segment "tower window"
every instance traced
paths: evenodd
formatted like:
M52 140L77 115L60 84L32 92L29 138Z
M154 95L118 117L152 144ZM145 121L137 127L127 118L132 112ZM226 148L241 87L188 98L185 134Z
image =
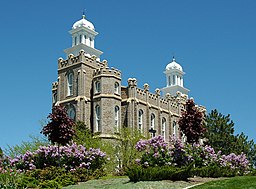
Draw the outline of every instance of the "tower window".
M176 78L174 74L173 76L173 85L177 84L176 83Z
M96 81L95 84L95 93L100 93L101 89L101 86L100 81Z
M156 128L155 127L155 116L152 112L151 117L151 124L150 124L152 129ZM154 133L151 133L151 137L154 137L153 134Z
M176 130L177 129L176 126L176 121L173 121L173 135L176 136L177 135Z
M67 96L73 95L73 73L69 73L67 76Z
M117 106L115 106L115 127L117 132L119 132L119 107Z
M68 117L74 120L75 120L75 114L76 116L75 110L73 106L69 107L67 111Z
M168 86L172 85L171 84L171 78L172 77L168 76Z
M79 38L79 43L82 43L82 35L80 35Z
M74 40L74 44L77 45L77 37L75 37Z
M92 46L92 38L91 37L89 38L90 42L90 46Z
M117 81L114 86L115 88L115 93L118 94L119 94L119 83Z
M165 141L165 137L166 123L166 119L164 118L162 118L162 123L161 134L164 138Z
M95 130L96 132L100 132L101 130L101 123L100 122L101 118L100 111L100 107L98 104L95 108L95 117L96 125L95 123L96 127Z
M143 112L140 108L139 112L138 121L138 129L142 134L143 130Z

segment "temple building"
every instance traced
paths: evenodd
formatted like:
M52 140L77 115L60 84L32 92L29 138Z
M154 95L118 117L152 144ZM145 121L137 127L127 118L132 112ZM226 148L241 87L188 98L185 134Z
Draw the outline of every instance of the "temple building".
M58 63L58 76L57 81L53 83L52 87L53 105L64 105L67 109L69 116L75 120L83 121L93 132L96 135L103 138L117 138L119 130L123 127L129 127L137 129L146 136L161 135L165 138L173 134L181 137L177 123L185 106L189 90L184 87L184 75L183 68L178 64L174 58L166 67L164 71L166 79L166 86L161 89L157 88L154 93L150 92L148 83L142 88L137 87L137 80L133 78L128 79L127 85L122 86L122 77L121 72L117 69L109 67L109 63L105 60L101 60L100 56L103 52L95 48L95 40L98 33L95 29L94 25L83 16L81 20L74 23L72 28L69 32L73 41L71 47L64 50L66 54L66 59L59 58Z

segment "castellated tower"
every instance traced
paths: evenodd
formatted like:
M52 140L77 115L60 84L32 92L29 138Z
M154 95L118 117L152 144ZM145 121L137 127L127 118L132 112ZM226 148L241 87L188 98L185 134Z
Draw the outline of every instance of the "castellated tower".
M93 77L93 109L94 113L93 116L94 120L93 127L93 132L99 132L101 137L106 138L110 138L116 133L120 132L121 122L121 93L120 95L121 87L121 72L115 68L111 68L107 67L107 61L103 61L104 66L94 70Z

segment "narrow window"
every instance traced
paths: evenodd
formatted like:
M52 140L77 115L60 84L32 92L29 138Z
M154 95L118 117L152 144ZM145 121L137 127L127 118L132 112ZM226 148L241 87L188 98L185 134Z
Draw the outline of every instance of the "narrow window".
M118 94L119 94L119 83L117 81L114 86L115 88L115 93Z
M155 126L155 115L153 114L151 114L151 129L154 130ZM151 137L154 137L154 133L151 133Z
M139 113L138 119L139 117L138 124L138 129L140 132L141 134L143 131L143 112L140 108Z
M57 101L57 92L53 94L53 103L54 105Z
M82 43L82 35L80 35L79 38L79 43Z
M76 41L74 42L76 46L77 44L77 38L76 36L74 40Z
M100 132L101 130L101 126L100 121L101 117L100 112L100 107L98 104L95 108L95 114L96 122L96 126L95 130L96 132Z
M92 38L91 37L89 38L90 42L90 46L92 46Z
M73 95L73 73L69 73L67 76L67 96Z
M99 93L101 90L101 88L100 81L96 81L95 84L95 93Z
M165 137L166 123L166 119L164 118L162 118L162 125L161 134L163 137L165 141Z
M173 85L177 84L176 83L176 79L174 74L173 76Z
M176 121L173 121L173 135L176 136L177 135L176 130L177 129L176 126Z
M115 127L117 132L119 132L119 107L117 106L115 106Z
M76 115L74 107L70 107L67 112L69 118L73 119L74 121L75 119L75 115Z
M171 78L172 77L168 76L168 86L172 85L171 84Z

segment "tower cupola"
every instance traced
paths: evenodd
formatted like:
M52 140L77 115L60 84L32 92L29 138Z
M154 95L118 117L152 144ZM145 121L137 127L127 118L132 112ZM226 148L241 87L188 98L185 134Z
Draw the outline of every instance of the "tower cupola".
M169 93L174 96L176 96L176 94L178 91L184 94L188 94L189 90L185 88L184 89L183 74L184 76L185 72L183 72L182 66L178 63L176 61L174 57L173 56L172 62L171 62L167 65L165 70L164 72L166 76L166 87L165 87L161 89L162 90L164 95L168 93Z
M64 50L64 51L68 57L69 54L74 54L72 55L77 56L79 54L80 50L84 50L85 54L89 56L93 56L94 55L99 59L101 54L104 53L99 50L95 48L95 38L97 34L98 36L98 32L95 31L95 28L93 24L85 18L85 15L82 15L82 19L79 20L74 23L71 30L68 32L71 34L72 38L72 47L69 48Z

